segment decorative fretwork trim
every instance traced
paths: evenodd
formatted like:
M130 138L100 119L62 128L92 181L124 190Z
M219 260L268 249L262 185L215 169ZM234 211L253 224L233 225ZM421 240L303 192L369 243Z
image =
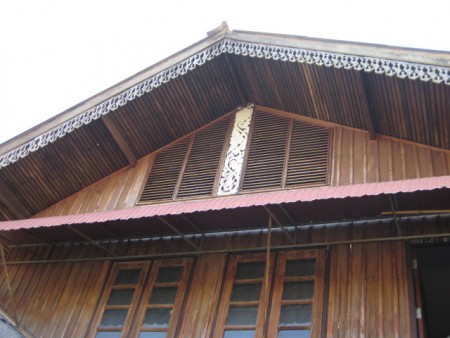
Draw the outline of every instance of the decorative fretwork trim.
M225 159L217 193L220 196L238 193L243 169L245 153L247 146L248 138L253 112L253 105L249 104L246 108L241 109L237 111L227 153Z
M393 76L400 78L418 79L426 82L430 80L435 83L444 83L450 86L450 68L371 57L296 48L246 42L229 39L223 39L200 52L156 74L121 93L107 100L54 128L44 133L30 141L12 150L0 157L0 169L25 157L31 153L53 142L80 127L86 125L132 100L145 94L179 76L183 75L210 60L224 53L275 60L312 64L320 66L349 69Z

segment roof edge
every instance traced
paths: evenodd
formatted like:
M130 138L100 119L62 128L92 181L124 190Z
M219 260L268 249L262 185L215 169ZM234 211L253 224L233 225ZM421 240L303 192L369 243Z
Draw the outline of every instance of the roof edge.
M303 202L311 202L321 200L352 198L361 198L367 196L376 196L385 194L412 193L419 191L430 191L438 189L450 189L450 176L440 176L405 180L369 183L340 186L325 186L312 188L296 189L238 195L233 195L204 199L174 202L136 207L127 209L95 212L82 214L68 215L5 221L0 222L0 231L6 231L22 229L96 223L103 223L113 221L123 221L161 216L188 214L202 212L261 206L276 204Z
M389 45L341 40L326 39L303 36L290 35L236 30L234 30L227 34L228 38L249 42L277 45L281 47L288 47L338 53L355 55L369 57L367 56L414 63L425 64L436 66L450 67L450 51L442 51L417 48L393 46Z
M276 34L230 31L225 22L210 33L208 37L163 60L48 120L0 145L0 169L55 141L76 129L95 120L134 99L173 79L186 73L222 54L230 54L284 61L313 64L319 66L341 68L369 72L402 78L417 79L450 85L450 68L439 65L434 66L424 63L418 63L366 55L387 53L398 58L406 59L408 49L380 46L383 51L377 51L377 45L364 44ZM444 53L418 50L417 60L428 61L434 59L430 55L435 55L435 60L445 59L450 66L450 53ZM349 53L348 49L354 53Z
M223 39L228 31L225 21L222 25L208 33L207 37L160 61L119 82L60 113L6 141L0 145L0 156L14 149L52 129L88 110L98 105L157 74L174 66L193 55L200 52Z

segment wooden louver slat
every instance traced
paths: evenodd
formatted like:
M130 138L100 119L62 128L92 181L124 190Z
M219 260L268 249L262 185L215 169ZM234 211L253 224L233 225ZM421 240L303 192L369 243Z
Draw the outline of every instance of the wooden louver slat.
M256 112L251 128L241 187L243 192L265 189L283 189L292 187L322 185L328 183L329 139L329 129L281 116L263 112ZM189 137L164 150L157 154L140 200L140 204L168 201L183 198L202 196L213 196L216 181L220 176L218 169L228 144L225 140L230 124L231 116L219 120Z
M207 128L196 133L190 137L179 142L167 149L157 154L146 183L139 204L144 204L172 200L179 198L186 197L207 195L211 196L213 193L213 189L228 127L230 122L230 117L218 120Z
M150 173L141 196L140 202L149 202L157 200L172 200L174 191L176 186L187 148L190 141L189 138L157 154Z
M286 184L286 186L326 184L328 176L328 164L329 130L325 128L303 123L298 121L294 121L290 148Z
M255 117L254 127L252 132L250 145L243 182L242 190L248 190L264 188L282 188L282 178L286 145L289 123L288 119L270 114L258 112Z
M196 134L193 143L191 151L183 175L180 187L178 192L177 197L185 197L192 196L211 195L218 169L226 134L230 119L228 118L219 121L207 129Z

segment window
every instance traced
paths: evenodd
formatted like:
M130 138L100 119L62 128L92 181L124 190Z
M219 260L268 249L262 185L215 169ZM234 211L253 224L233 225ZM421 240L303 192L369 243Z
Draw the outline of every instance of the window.
M188 259L177 259L175 260L163 260L152 262L117 263L114 265L96 313L90 335L99 338L115 338L132 336L142 338L165 338L174 337L177 322L180 312L192 261Z
M316 337L320 336L322 316L322 302L324 266L324 256L323 251L313 250L307 251L279 252L275 267L274 265L275 259L272 254L268 277L265 274L266 264L264 255L233 256L230 260L220 303L215 330L214 338L251 338L264 336L281 338L302 337Z

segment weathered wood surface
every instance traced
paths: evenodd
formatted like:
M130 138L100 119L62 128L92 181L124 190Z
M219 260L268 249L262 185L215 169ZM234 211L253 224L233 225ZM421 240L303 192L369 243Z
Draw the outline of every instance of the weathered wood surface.
M370 140L367 132L349 128L335 127L333 131L331 150L331 166L330 182L334 186L410 179L437 176L450 175L450 151L441 150L380 135L376 140ZM117 209L132 208L138 201L152 163L154 155L149 155L139 160L134 168L126 168L88 187L66 199L39 213L36 217L56 216Z
M351 226L308 226L300 228L297 235L297 243L329 243L329 294L324 306L327 313L324 329L328 337L364 337L383 336L414 337L415 322L409 311L413 300L411 283L407 271L409 262L405 252L405 243L400 241L334 245L339 241L366 239L396 236L396 230L393 224L380 224L373 225L356 224ZM107 257L104 261L65 262L61 263L8 265L10 279L14 296L13 302L9 296L5 275L0 269L0 303L7 312L16 318L20 326L26 329L35 337L81 337L85 334L102 292L112 259ZM177 333L181 337L209 337L213 328L228 255L225 251L198 255L195 260L183 307ZM46 246L12 249L7 261L39 260L46 257L50 260L105 257L105 252L91 244L61 245L50 248ZM107 248L122 256L155 255L167 255L193 252L192 247L181 239L167 237L158 239L104 243ZM232 234L216 234L207 236L203 243L202 250L238 250L245 254L249 248L263 247L267 241L267 231L246 231ZM450 232L450 223L442 220L418 222L407 222L399 224L402 235L422 235ZM272 246L290 244L285 234L275 229L272 235ZM195 244L200 245L200 236L191 239Z
M35 216L39 217L43 217L60 215L84 213L109 210L113 210L129 208L133 207L138 199L153 159L151 155L139 160L135 167L128 167L84 189L68 198L61 201Z
M332 185L343 185L390 181L438 176L450 175L450 152L384 136L378 136L377 140L370 141L366 132L344 128L335 128L333 144L333 156Z
M221 286L221 276L223 276L226 259L226 255L222 254L201 255L197 260L191 283L191 288L188 293L189 294L182 320L179 336L187 338L193 337L204 338L210 337L213 328L213 324L215 316L215 310L218 304Z
M406 257L404 244L400 242L376 243L361 245L341 245L333 248L330 260L330 283L328 309L327 337L414 337L416 333L411 331L411 323L414 319L410 311L409 289Z

